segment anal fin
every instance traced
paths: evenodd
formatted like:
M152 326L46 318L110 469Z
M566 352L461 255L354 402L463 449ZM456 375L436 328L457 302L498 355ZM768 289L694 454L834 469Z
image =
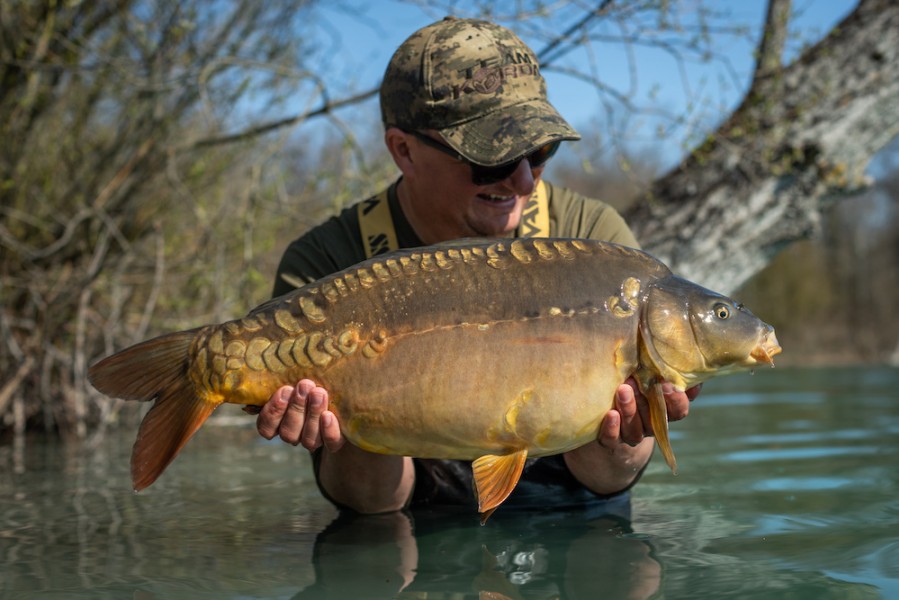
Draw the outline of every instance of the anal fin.
M481 516L481 525L485 523L494 510L509 496L519 481L527 456L527 450L523 449L507 455L485 455L475 460L472 465Z

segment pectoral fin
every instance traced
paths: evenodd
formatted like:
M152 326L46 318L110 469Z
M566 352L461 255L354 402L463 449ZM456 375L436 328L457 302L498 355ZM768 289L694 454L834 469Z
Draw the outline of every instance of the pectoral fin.
M528 451L524 449L514 453L500 456L496 455L485 455L475 460L472 465L481 516L481 524L483 525L492 513L509 495L515 487L522 473Z
M660 384L654 384L649 389L647 395L649 404L651 425L658 445L663 455L666 462L675 475L677 472L677 465L668 434L668 429L667 408Z

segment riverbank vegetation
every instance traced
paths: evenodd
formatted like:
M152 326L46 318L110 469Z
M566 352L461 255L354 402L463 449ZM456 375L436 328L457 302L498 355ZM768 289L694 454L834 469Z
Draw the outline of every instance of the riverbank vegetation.
M87 365L119 348L166 331L239 316L268 297L279 252L293 238L342 207L381 189L396 176L373 127L365 132L348 127L339 112L372 100L372 89L332 96L324 82L327 67L314 0L262 3L249 0L215 3L122 0L70 3L30 0L0 0L0 435L30 430L77 437L96 435L121 419L122 403L98 395L86 382ZM884 151L899 131L899 6L889 0L862 0L843 22L783 65L791 2L771 0L767 21L758 31L757 65L743 101L730 115L722 114L676 167L660 171L653 159L617 150L613 161L589 155L607 149L608 134L581 142L581 154L553 164L552 180L618 203L646 248L686 276L722 292L741 290L748 306L778 327L788 364L899 360L899 324L892 308L899 286L898 150ZM540 49L543 70L552 68L577 45L597 43L603 23L639 23L638 33L620 34L620 44L663 46L678 57L707 55L719 24L713 15L682 17L677 3L605 2L585 10L582 3L560 3L570 12L562 28L539 2L515 3L519 13L493 16L547 43ZM593 80L600 96L627 107L628 101L590 73L570 75ZM329 136L305 134L301 125L327 122ZM879 152L878 182L864 174L870 159ZM470 15L481 15L493 4L466 3Z

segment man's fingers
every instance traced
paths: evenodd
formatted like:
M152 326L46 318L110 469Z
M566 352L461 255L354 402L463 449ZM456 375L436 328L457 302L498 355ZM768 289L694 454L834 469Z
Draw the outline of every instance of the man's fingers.
M341 433L338 421L335 415L329 411L322 412L321 423L321 435L323 443L329 452L336 452L342 448L346 441Z
M613 453L615 449L620 443L620 433L621 417L619 412L613 408L606 414L601 423L599 436L598 440L599 444Z
M699 384L687 389L685 393L691 402L700 394L702 387L702 383Z
M325 444L329 451L335 452L342 448L346 440L342 435L337 417L328 410L328 392L310 380L304 378L295 387L285 386L276 391L262 408L257 418L257 431L267 439L272 439L277 435L284 441L293 445L301 444L309 450L313 450Z
M288 399L293 392L293 388L289 386L283 386L276 391L262 408L257 417L257 430L262 437L271 440L278 434L280 424L288 404Z
M308 397L307 388L303 386L302 382L293 389L289 397L287 406L280 423L278 433L280 438L284 441L293 445L298 445L303 440L301 440L307 421L307 407Z
M622 441L632 446L641 443L644 437L644 426L636 399L633 387L627 384L621 384L616 391L616 407L620 415L621 424L620 427L620 437Z
M305 386L300 386L300 390L305 393L306 398L305 403L305 421L303 425L300 441L304 447L312 451L322 445L321 430L321 418L323 413L327 410L328 404L327 392L322 387L314 387L310 390Z
M676 391L672 384L666 382L662 384L663 396L665 400L668 421L677 421L686 417L689 412L690 399L686 393Z

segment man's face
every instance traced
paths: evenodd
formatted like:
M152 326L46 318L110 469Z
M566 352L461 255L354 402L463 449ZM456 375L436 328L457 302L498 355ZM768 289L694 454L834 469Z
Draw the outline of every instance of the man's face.
M543 171L544 166L532 170L527 160L522 160L517 169L506 179L486 185L477 185L472 182L471 167L465 162L456 159L407 135L412 168L404 173L405 199L404 210L413 213L407 215L419 235L429 238L421 240L428 244L464 237L489 237L502 236L513 232L519 224L524 207Z

